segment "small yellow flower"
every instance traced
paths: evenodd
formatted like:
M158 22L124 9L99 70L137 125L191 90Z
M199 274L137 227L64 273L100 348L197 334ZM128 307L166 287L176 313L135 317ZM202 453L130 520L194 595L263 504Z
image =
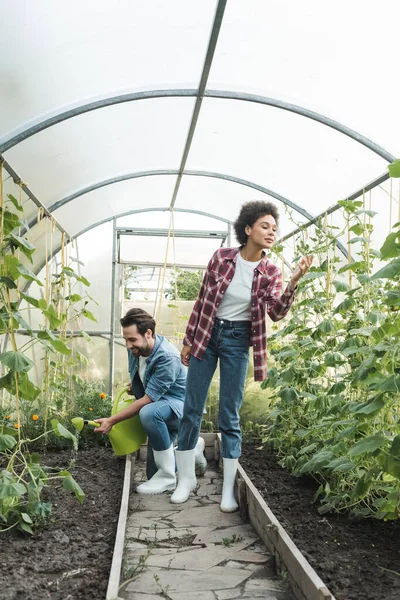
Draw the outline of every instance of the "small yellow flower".
M14 424L14 428L19 429L19 425L20 424L16 423Z
M88 410L90 411L93 411L93 408L91 407L90 406Z
M8 415L6 415L5 418L7 420L9 420L11 417Z
M33 416L32 414L32 419L33 421L37 421L39 418L40 417L36 414L34 414Z
M106 398L106 394L102 392L99 394L102 399L105 399Z

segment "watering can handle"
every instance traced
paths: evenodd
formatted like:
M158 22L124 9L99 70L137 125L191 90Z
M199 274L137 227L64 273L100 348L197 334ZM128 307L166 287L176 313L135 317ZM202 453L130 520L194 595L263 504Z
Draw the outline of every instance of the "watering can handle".
M87 420L89 421L85 421L85 425L86 424L96 427L100 427L101 425L102 424L91 420Z
M113 414L116 412L117 408L117 407L122 396L126 393L130 386L126 386L120 390L116 396L113 404L112 413Z

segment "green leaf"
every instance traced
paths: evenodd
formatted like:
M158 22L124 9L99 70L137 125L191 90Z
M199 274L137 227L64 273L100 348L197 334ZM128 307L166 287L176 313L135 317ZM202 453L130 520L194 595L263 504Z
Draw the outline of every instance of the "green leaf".
M53 430L56 434L57 435L71 440L73 444L74 449L78 451L78 446L76 436L74 435L60 423L55 419L52 419L51 422L53 429Z
M357 442L352 446L348 452L349 456L358 456L365 453L369 453L373 452L384 445L386 440L382 434L376 434L374 435L368 436Z
M22 530L30 534L32 534L34 533L32 529L28 524L23 521L20 521L19 526Z
M362 405L354 411L356 415L357 414L374 414L381 410L385 406L385 402L381 395L368 403L362 403Z
M42 286L43 284L33 272L31 271L21 263L19 263L16 268L18 272L22 275L22 277L30 281L35 281L38 285Z
M0 434L0 451L3 452L8 449L10 449L14 447L17 443L16 439L10 435Z
M364 232L364 229L361 225L357 224L356 224L351 227L350 226L350 231L351 231L357 235L359 236L360 235Z
M81 300L82 300L82 296L78 294L71 294L73 295L66 296L65 300L69 301L72 304L77 302Z
M89 287L90 287L90 282L83 276L80 276L78 277L75 278L86 286Z
M341 472L347 472L353 469L355 465L346 457L342 456L334 459L327 464L325 468L327 469L331 469L336 472L336 471Z
M14 234L10 234L9 237L11 243L18 247L21 252L29 259L33 264L32 255L35 250L35 246L34 246L27 240L19 236Z
M346 388L346 384L343 382L337 382L328 390L327 394L330 395L335 395L339 394L345 390Z
M32 524L33 522L29 514L25 513L22 512L21 515L22 518L25 523Z
M43 299L37 299L31 296L25 294L21 292L20 294L23 299L29 304L35 307L36 308L46 309L47 307L46 301Z
M20 352L8 351L0 354L0 362L8 367L10 370L18 372L25 372L29 371L32 367L34 363L30 359Z
M50 304L47 310L42 310L43 314L49 321L49 322L50 329L56 329L62 324L62 320L58 317L57 313L54 308L52 304Z
M31 401L35 400L39 395L41 390L32 383L29 379L28 374L24 372L18 374L18 379L19 393L21 398Z
M400 292L399 292L395 290L389 290L386 294L382 299L384 303L390 306L400 306Z
M340 313L342 312L346 312L353 308L355 304L355 300L354 299L350 297L351 298L347 298L337 306L334 312L334 314Z
M11 194L7 194L7 197L12 203L17 210L21 212L23 211L23 208L21 204L19 204L18 200Z
M400 435L396 435L392 442L392 444L390 450L390 454L395 457L400 458Z
M0 283L4 285L9 289L17 289L17 286L11 277L5 276L1 276L0 279Z
M302 277L302 281L307 281L316 279L321 278L326 276L326 273L324 272L318 271L314 271L312 272L307 273Z
M368 492L372 484L372 480L364 474L364 475L360 477L355 486L352 494L352 498L354 499L363 498Z
M344 360L340 353L335 352L333 353L329 353L325 355L324 362L325 365L330 367L334 367L339 364L343 364Z
M0 499L20 497L26 493L26 488L23 484L15 482L16 483L8 483L3 480L3 482L0 482Z
M334 279L333 284L337 292L346 292L350 289L348 284L343 281L339 280L335 280Z
M380 391L385 392L395 392L395 393L400 391L400 375L393 375L386 379L384 383L379 386Z
M385 240L380 250L381 256L383 260L400 256L400 243L397 241L400 240L400 232L398 231L389 234Z
M32 329L30 325L23 319L22 315L18 312L14 312L12 315L14 320L16 321L18 325L19 325L24 329L25 329L30 332L32 331Z
M97 320L94 316L89 310L85 309L83 309L82 312L83 316L84 316L89 319L95 322L97 322Z
M68 471L64 471L59 473L63 478L63 485L64 489L74 492L76 497L80 503L83 503L85 495L82 489L79 485L73 478Z
M400 480L400 460L399 460L395 457L391 455L385 457L385 459L383 463L383 467L385 471L394 477L395 477Z
M371 217L373 217L378 213L375 211L367 209L360 209L355 212L356 215L361 215L365 214Z
M399 178L400 176L400 159L395 159L392 163L388 165L389 176L392 178Z
M350 270L355 273L358 269L364 268L365 264L364 261L355 261L357 262L352 262L342 267L338 270L338 274L340 274Z
M371 276L371 280L382 279L392 279L400 274L400 258L394 260Z
M325 318L317 327L317 329L325 333L329 333L333 331L335 331L335 327L333 323L330 321L326 319Z

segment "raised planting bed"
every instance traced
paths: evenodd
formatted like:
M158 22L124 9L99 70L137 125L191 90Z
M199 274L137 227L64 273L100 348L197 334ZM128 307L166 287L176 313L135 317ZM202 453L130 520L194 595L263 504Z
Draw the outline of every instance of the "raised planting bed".
M240 462L247 475L294 542L337 600L399 600L400 593L400 521L383 522L373 519L356 519L343 515L320 515L313 500L318 485L312 479L295 477L280 467L271 452L267 449L259 450L259 444L245 440L243 444L243 453Z
M12 531L0 534L0 548L2 567L0 574L1 600L42 600L48 598L54 600L98 600L105 598L111 564L120 507L126 457L116 458L110 449L97 447L81 451L77 454L75 467L69 470L86 494L84 504L79 504L74 495L56 485L47 488L43 495L43 500L54 504L50 522L31 536ZM42 462L47 465L65 467L69 464L71 452L47 453Z

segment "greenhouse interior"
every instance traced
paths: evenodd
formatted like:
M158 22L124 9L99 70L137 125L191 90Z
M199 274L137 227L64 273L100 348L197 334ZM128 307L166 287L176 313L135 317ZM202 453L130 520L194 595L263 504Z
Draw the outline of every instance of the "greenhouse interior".
M49 0L3 0L0 21L1 40L0 187L1 241L0 453L3 472L0 484L0 530L17 529L32 535L45 510L32 491L45 486L45 475L32 451L46 454L55 438L60 447L78 444L70 421L76 414L86 419L108 417L114 399L129 382L127 352L119 320L133 307L142 308L156 320L156 331L181 351L188 321L211 256L220 248L238 247L233 224L243 204L252 201L272 202L280 212L277 240L266 256L281 271L284 289L303 256L313 255L312 265L299 282L292 307L280 322L267 318L267 378L255 382L251 349L241 414L242 435L274 454L280 467L298 478L308 477L317 481L315 510L321 516L339 514L393 528L400 512L400 122L397 118L399 82L396 66L400 4L395 0L322 3L315 0L201 0L120 0L116 2L72 0L66 5ZM208 396L201 425L208 434L218 431L219 374L217 369ZM84 492L68 470L63 485L78 497Z

